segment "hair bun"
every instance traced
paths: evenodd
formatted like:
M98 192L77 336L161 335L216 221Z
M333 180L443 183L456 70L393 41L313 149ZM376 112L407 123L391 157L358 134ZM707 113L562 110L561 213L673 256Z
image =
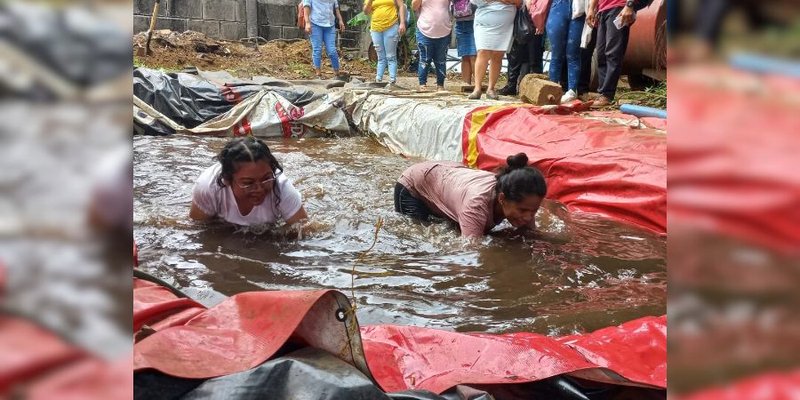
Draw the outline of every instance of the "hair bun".
M529 160L526 154L521 152L514 155L508 156L507 159L508 169L511 170L516 169L523 168L527 166Z

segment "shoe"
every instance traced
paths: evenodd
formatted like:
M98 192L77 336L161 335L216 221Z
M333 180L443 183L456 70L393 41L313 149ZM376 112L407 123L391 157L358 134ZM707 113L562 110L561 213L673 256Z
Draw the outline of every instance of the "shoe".
M395 83L397 82L391 81L387 86L388 89L391 90L401 90L402 88Z
M595 99L592 104L590 108L600 108L607 107L611 105L612 105L612 101L606 97L602 95Z
M487 99L496 100L500 99L499 98L498 94L493 90L487 90L486 95Z
M561 99L560 103L563 104L571 102L577 99L577 95L575 91L570 89L561 97Z
M590 92L586 92L588 93L579 94L578 99L584 102L588 102L597 99L598 96L599 98L599 94Z
M426 92L428 91L428 87L426 85L422 84L419 87L419 91L422 92Z
M496 92L500 95L509 96L515 96L519 93L517 93L517 89L508 85L507 85Z
M482 93L481 91L473 91L468 97L468 99L474 99L472 100L481 99Z
M314 79L315 80L321 80L323 79L321 75L316 75Z
M444 86L437 86L437 91L441 92L446 91L447 91Z

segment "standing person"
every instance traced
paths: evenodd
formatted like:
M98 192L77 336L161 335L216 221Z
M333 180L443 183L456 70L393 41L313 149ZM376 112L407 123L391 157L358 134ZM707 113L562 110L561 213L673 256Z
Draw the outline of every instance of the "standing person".
M634 0L591 0L587 12L587 22L598 30L596 48L598 60L599 97L593 103L592 107L601 107L610 105L615 96L622 68L622 64L628 43L630 32L630 27L635 20ZM622 28L617 28L614 21L618 18L620 19L619 23Z
M452 0L452 12L455 19L455 30L457 45L458 56L461 60L461 69L462 81L469 85L473 85L473 79L475 63L477 52L474 35L474 9L469 0Z
M270 224L283 220L288 226L307 219L307 214L303 206L300 194L285 175L281 166L264 142L251 136L231 139L215 158L217 162L201 173L193 188L190 218L197 220L208 220L218 217L228 222L244 226Z
M367 0L363 8L364 13L371 16L370 28L371 36L378 58L376 77L376 82L381 82L388 63L390 89L396 87L398 65L397 56L397 48L400 36L404 35L406 31L406 22L405 3L401 0Z
M417 40L419 56L418 77L421 91L427 90L427 80L429 69L429 62L433 62L436 74L437 90L444 90L444 85L446 69L446 58L450 40L450 35L452 27L449 9L449 0L412 0L412 8L417 14Z
M473 99L480 99L482 95L482 82L489 65L489 80L486 94L488 99L498 99L499 97L495 90L495 86L499 77L502 65L502 60L511 43L516 9L521 4L519 0L471 0L477 7L475 14L474 26L476 46L478 50L475 69L475 88L468 98Z
M552 0L546 22L547 35L551 45L551 61L549 71L549 79L553 82L560 82L564 67L567 71L567 83L564 94L561 99L561 103L566 103L575 100L577 96L581 65L581 50L580 46L581 36L585 22L585 0ZM580 11L576 13L573 10L573 6Z
M310 35L310 39L312 47L312 63L315 70L316 79L322 79L321 70L322 48L324 45L336 78L340 77L340 66L338 54L336 47L336 24L337 20L340 31L344 32L344 23L339 8L338 0L303 0L303 9L305 20L305 32Z
M550 0L527 0L527 9L530 14L534 29L533 35L526 45L520 45L516 40L512 41L511 49L508 54L508 68L507 70L508 82L498 93L502 95L517 95L521 79L529 73L543 73L543 67L544 40L545 28L545 23Z
M512 46L507 55L508 62L507 73L508 80L505 86L497 91L501 95L506 95L513 96L518 94L519 83L524 76L530 73L543 73L544 34L535 32L526 44L520 45L516 40L512 41Z
M592 70L592 63L597 41L597 29L592 29L590 40L585 48L581 48L581 59L580 76L578 84L578 92L579 98L583 101L589 101Z
M528 165L528 158L523 152L507 158L507 168L500 169L496 175L487 171L477 170L452 162L425 162L413 165L405 170L395 186L394 197L395 211L411 216L426 223L431 215L449 219L459 225L463 237L479 237L485 234L506 218L516 228L535 229L535 216L546 194L547 189L545 179L539 170Z

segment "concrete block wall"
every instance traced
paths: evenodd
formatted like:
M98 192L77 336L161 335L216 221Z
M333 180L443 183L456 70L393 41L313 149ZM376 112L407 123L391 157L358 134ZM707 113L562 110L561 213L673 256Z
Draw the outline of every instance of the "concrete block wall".
M296 27L298 0L249 0L257 3L251 8L257 16L248 20L247 9L247 0L161 0L155 29L169 29L180 32L191 30L201 32L213 38L232 40L248 37L248 21L250 24L250 31L268 40L283 38L283 39L306 38L305 31ZM155 0L134 0L134 32L147 31ZM345 48L359 48L366 37L361 29L347 27L341 38L341 46ZM360 12L363 0L340 0L340 10L346 22Z

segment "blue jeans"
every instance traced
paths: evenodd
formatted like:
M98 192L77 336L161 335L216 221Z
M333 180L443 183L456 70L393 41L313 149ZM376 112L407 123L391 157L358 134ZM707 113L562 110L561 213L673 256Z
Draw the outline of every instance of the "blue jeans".
M450 35L440 38L434 39L426 37L418 30L416 31L419 55L419 59L418 76L420 85L426 85L429 69L428 65L432 61L436 71L436 76L437 86L444 86L446 67L446 57L450 42Z
M381 82L388 63L390 83L396 81L398 67L397 56L397 48L399 40L398 29L399 31L399 24L396 24L381 32L371 31L371 37L378 57L376 79L377 82Z
M585 15L576 19L571 19L572 9L571 0L552 0L546 23L546 33L551 45L551 61L549 71L549 79L553 82L561 82L565 61L567 70L567 90L573 90L577 92L580 77L581 57L580 45L582 32L585 21Z
M312 63L315 69L321 69L322 47L323 43L324 43L328 56L330 59L333 70L338 72L340 67L336 46L336 31L335 27L322 27L312 23L311 26L311 33L310 37L312 49Z

